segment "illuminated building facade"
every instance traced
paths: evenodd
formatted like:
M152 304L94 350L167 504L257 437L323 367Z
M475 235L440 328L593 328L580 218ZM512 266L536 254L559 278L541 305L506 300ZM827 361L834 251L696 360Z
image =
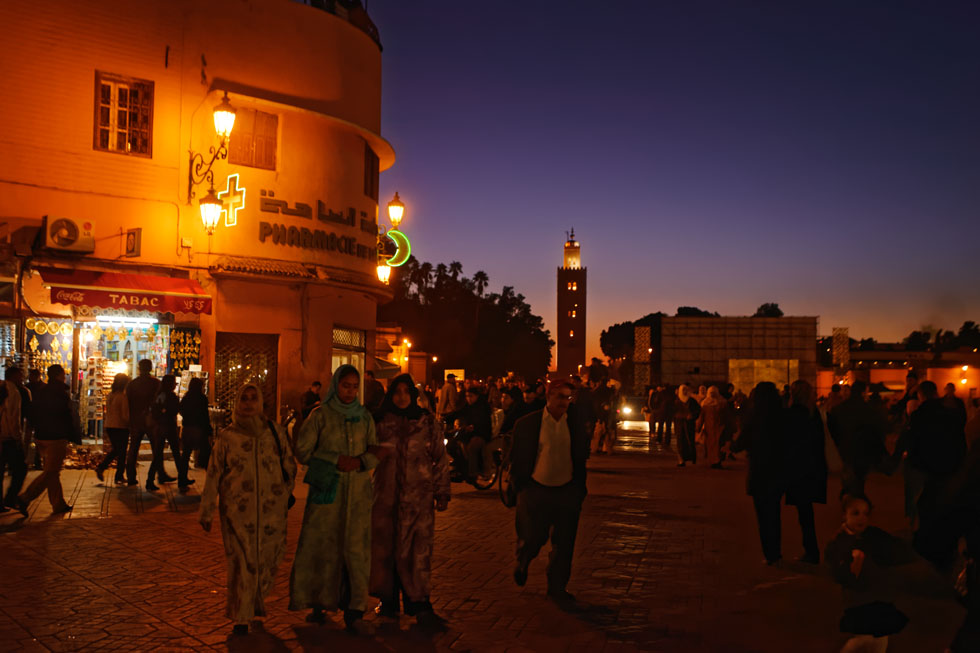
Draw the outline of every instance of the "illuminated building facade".
M561 376L577 374L581 366L586 365L586 291L587 269L581 266L581 247L572 229L563 247L563 265L557 269L557 373Z
M157 372L207 374L213 403L225 408L245 380L260 381L270 417L285 403L294 404L313 378L328 383L331 370L342 361L373 368L376 306L391 294L377 279L378 174L394 163L394 150L381 136L381 47L376 28L357 0L314 6L287 0L148 0L136 3L119 0L29 2L16 0L0 5L6 36L0 43L0 74L5 90L0 112L6 135L0 145L0 216L7 244L0 273L13 288L0 302L14 349L34 366L54 359L48 348L73 366L75 382L84 381L93 361L120 369L146 354L157 362ZM213 180L199 181L191 170L195 152L207 162L221 145L211 110L226 97L236 115L225 157L213 161ZM212 189L221 206L212 235L206 231L199 205ZM57 326L56 345L50 343L50 326Z

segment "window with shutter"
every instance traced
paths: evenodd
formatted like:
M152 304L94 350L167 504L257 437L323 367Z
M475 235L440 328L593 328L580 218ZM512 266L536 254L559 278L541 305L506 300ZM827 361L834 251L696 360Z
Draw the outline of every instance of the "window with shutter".
M94 130L93 148L97 150L148 157L152 157L153 82L126 77L96 70Z
M229 155L229 163L270 170L276 170L278 115L251 109L239 108L236 112L235 125L228 145Z

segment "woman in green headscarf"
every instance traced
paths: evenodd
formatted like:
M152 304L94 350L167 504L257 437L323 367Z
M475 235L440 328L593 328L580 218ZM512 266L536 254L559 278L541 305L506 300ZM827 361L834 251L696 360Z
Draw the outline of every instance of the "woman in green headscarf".
M290 610L312 609L307 620L318 623L325 622L324 610L343 609L345 623L350 630L362 634L370 634L371 628L363 619L367 601L371 558L371 518L373 491L370 471L378 464L374 419L358 400L360 375L354 366L342 365L335 372L324 400L305 420L297 437L296 451L299 462L311 466L307 479L311 484L290 581ZM320 489L322 481L332 486L328 493Z
M219 433L209 460L206 482L201 502L199 521L206 532L211 530L214 512L217 507L227 563L228 580L226 614L235 623L234 634L247 634L249 620L265 614L264 599L272 588L277 567L285 555L287 511L296 473L296 465L286 433L264 415L262 393L256 384L247 384L240 391L234 408L232 424Z

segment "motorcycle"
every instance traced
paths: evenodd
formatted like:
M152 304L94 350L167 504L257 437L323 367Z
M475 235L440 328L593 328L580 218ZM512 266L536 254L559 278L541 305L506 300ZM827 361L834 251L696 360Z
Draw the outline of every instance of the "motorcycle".
M462 441L463 431L453 431L446 434L444 442L451 461L450 480L455 483L469 483L479 490L491 489L498 478L500 470L500 450L488 452L492 457L491 475L483 475L471 480L468 476L468 461L466 456L465 447Z

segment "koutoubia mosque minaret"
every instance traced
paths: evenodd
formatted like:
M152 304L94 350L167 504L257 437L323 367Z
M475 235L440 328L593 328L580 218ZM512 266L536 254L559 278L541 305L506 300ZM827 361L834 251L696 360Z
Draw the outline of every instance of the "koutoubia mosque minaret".
M575 240L574 228L568 235L563 250L563 265L557 269L557 371L560 376L577 374L581 366L586 365L586 283L587 269L581 266L581 250L579 242Z

